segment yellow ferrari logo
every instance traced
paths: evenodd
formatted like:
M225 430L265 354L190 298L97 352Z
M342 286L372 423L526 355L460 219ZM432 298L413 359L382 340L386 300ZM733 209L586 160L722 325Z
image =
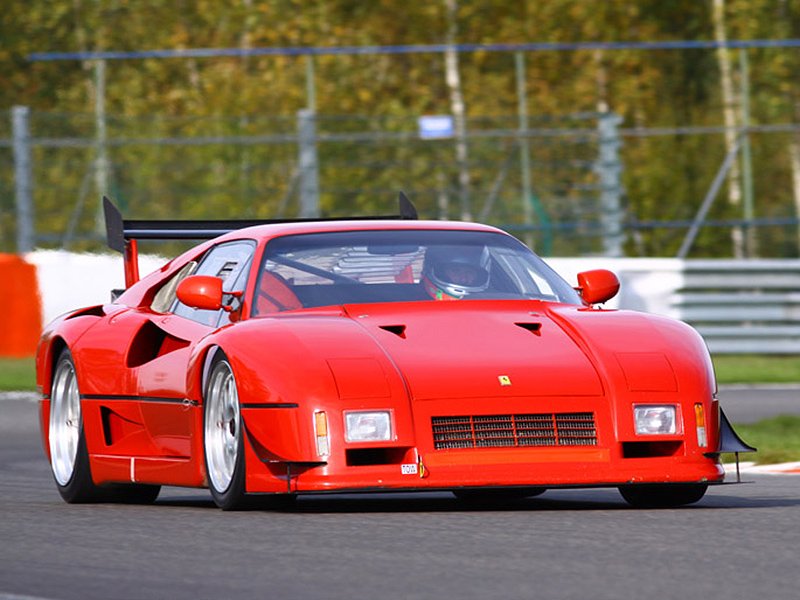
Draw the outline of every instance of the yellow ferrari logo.
M501 386L511 386L512 384L509 376L505 375L498 375L498 380Z

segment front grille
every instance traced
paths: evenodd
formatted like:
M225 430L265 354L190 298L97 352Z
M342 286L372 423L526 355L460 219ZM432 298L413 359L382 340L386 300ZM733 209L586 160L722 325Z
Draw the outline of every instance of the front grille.
M563 446L597 446L597 438L593 412L583 412L581 413L561 413L432 417L434 449L482 448L493 447L540 447Z

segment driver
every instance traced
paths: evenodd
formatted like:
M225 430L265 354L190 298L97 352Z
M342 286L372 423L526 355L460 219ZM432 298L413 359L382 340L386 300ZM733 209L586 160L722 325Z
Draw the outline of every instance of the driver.
M482 249L458 247L432 247L427 250L421 279L427 293L435 300L459 300L470 294L481 292L487 289L489 283L488 256L484 257L485 253Z

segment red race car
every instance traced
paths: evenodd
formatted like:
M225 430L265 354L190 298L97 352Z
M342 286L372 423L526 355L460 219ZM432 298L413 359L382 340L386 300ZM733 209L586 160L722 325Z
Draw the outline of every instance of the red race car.
M218 507L235 510L256 500L266 505L306 494L364 491L451 491L462 499L534 496L551 487L616 487L633 506L677 506L699 501L709 485L724 481L719 453L753 450L737 437L719 407L712 364L702 338L686 324L656 316L596 307L616 295L620 283L611 271L582 272L574 289L517 239L493 227L471 223L416 220L415 208L401 195L400 216L372 219L276 221L129 221L105 198L109 246L124 253L126 287L111 303L77 310L58 318L45 329L37 352L37 381L41 394L41 432L59 493L68 502L106 501L153 502L162 485L208 487ZM137 239L207 239L151 274L139 280Z

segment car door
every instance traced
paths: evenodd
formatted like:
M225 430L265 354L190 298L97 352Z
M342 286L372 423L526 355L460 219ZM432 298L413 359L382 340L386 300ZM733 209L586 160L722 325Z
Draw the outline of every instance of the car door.
M189 456L191 452L191 441L196 429L198 407L187 399L186 376L193 347L203 338L230 321L228 313L222 310L216 311L192 309L173 297L169 310L161 315L153 311L148 325L152 354L135 369L141 416L158 454L173 457ZM195 268L176 274L182 279L190 274L222 277L224 292L244 290L256 242L245 240L219 244L208 251ZM169 301L162 296L155 308L163 308Z

